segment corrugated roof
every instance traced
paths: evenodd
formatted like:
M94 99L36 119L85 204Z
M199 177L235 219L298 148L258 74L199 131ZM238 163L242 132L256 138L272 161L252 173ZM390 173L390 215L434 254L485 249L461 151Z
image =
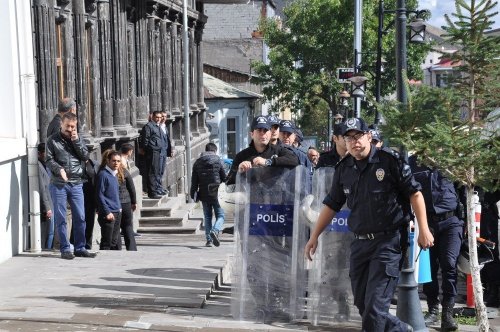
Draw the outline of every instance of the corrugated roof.
M203 75L204 83L203 81L204 89L204 98L207 99L256 99L264 97L259 94L241 89L235 87L228 83L227 83L208 74L204 73Z

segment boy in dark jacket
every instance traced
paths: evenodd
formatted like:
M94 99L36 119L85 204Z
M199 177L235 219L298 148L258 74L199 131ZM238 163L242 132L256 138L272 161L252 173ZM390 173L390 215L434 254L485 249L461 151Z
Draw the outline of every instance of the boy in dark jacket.
M196 160L193 166L190 194L193 199L201 201L203 206L205 224L206 246L210 247L213 243L217 248L220 244L218 235L223 226L224 220L224 212L218 200L218 188L220 184L226 180L226 175L224 171L222 160L217 155L217 146L213 143L208 143L205 148L205 152L201 154L200 158ZM215 224L212 225L212 210L216 217Z

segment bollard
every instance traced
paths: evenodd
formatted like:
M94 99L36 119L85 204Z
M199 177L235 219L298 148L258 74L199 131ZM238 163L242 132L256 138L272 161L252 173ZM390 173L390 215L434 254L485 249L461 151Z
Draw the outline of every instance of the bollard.
M415 332L427 332L428 330L425 323L419 297L418 292L418 286L415 280L413 268L401 270L400 279L398 286L398 296L397 317L406 323L412 326Z
M466 277L466 293L467 297L466 302L466 306L469 308L475 308L475 303L473 289L472 282L472 278L470 274L467 274Z

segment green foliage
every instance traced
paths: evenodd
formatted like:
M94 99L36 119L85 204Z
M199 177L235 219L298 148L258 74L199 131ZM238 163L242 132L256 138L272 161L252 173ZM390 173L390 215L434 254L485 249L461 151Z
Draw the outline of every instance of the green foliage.
M344 67L352 67L354 56L353 46L354 24L354 2L349 0L296 0L290 2L284 9L285 18L282 22L273 18L260 21L260 29L263 33L266 44L270 47L269 64L257 61L252 64L257 76L253 81L264 86L263 92L267 100L272 101L274 113L288 108L294 111L301 110L305 113L311 111L320 98L336 115L337 111L337 94L345 88L336 81L336 69ZM374 73L375 67L378 19L378 7L376 1L365 1L363 5L363 71ZM389 70L383 77L383 93L389 93L394 90L395 64L395 30L390 28L382 40L384 54ZM420 46L408 45L408 63L410 76L417 79L421 76L420 66L426 50ZM417 0L407 0L407 6L409 10L417 8ZM388 0L385 9L395 9L396 0ZM386 13L385 26L389 25L394 16ZM368 89L375 90L374 79L370 78Z
M448 178L467 185L472 182L485 188L493 188L498 185L495 180L495 175L500 174L500 165L498 159L500 151L498 138L487 134L483 128L483 122L478 122L476 126L469 127L468 122L461 121L462 97L452 89L441 89L422 86L412 91L409 106L404 110L395 103L386 103L382 108L386 123L382 128L385 136L390 137L392 144L405 146L407 150L417 154L423 164L441 169ZM470 170L473 166L475 170L475 179L471 178Z
M460 49L451 56L453 60L461 63L461 74L450 84L450 88L440 89L421 86L414 89L409 96L409 104L405 108L395 103L382 104L382 112L386 121L382 131L395 143L401 145L420 156L420 161L425 165L439 168L446 176L471 188L478 185L488 190L493 190L499 187L498 178L500 171L500 141L498 134L484 129L492 126L493 118L486 116L489 112L500 105L500 96L498 88L498 54L500 54L500 43L496 37L485 37L484 33L491 25L490 18L495 13L491 13L492 2L487 0L477 1L472 0L467 4L462 0L456 0L458 22L453 22L447 17L449 26L446 30L450 41Z

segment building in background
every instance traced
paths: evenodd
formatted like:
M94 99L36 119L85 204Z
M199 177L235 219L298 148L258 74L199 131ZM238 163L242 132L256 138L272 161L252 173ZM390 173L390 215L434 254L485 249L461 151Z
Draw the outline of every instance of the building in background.
M210 141L216 144L220 155L224 158L233 159L237 153L247 147L249 143L249 134L251 121L256 114L256 110L260 104L260 99L263 97L257 93L240 89L221 80L215 78L205 73L204 80L205 101L208 108L207 125L210 131Z

